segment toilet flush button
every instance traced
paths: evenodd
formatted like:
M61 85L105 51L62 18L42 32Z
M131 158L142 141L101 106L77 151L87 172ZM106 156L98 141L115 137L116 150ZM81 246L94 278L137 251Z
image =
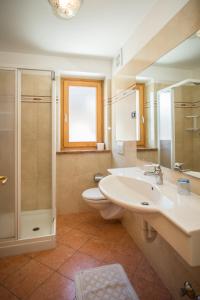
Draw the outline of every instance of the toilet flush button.
M124 155L124 142L122 141L117 141L117 153L121 155Z
M146 206L150 205L149 204L148 202L141 202L141 205Z

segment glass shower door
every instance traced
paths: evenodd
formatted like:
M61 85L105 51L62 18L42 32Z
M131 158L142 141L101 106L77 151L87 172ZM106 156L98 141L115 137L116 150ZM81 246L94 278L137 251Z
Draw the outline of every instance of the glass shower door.
M14 238L16 234L15 226L16 206L16 182L15 178L16 168L16 161L15 157L16 153L16 97L16 79L16 70L10 70L0 69L0 241L4 239Z
M50 71L34 70L21 70L21 206L20 227L20 231L19 235L20 239L26 239L43 237L52 235L53 231L54 218L53 211L53 195L52 190L53 182L52 177L53 173L52 146L53 142L52 123L53 125L52 116L53 109L52 92L52 79Z

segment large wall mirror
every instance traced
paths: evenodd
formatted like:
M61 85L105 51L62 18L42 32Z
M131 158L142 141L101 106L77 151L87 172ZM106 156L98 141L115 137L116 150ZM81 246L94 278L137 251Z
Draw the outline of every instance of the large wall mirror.
M200 31L189 38L165 55L155 63L136 77L137 84L142 84L144 88L144 115L143 119L145 129L143 145L137 144L137 153L138 159L144 160L153 163L159 163L164 166L170 168L176 168L189 174L200 178Z

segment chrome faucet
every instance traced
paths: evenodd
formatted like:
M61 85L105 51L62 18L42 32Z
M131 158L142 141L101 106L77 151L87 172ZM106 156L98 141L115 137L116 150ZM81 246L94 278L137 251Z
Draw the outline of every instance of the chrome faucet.
M145 175L149 176L154 175L156 179L156 184L161 185L163 184L163 173L160 165L156 165L152 167L154 167L154 170L152 171L148 171L144 172L144 176Z
M175 162L174 167L174 169L175 171L184 172L190 171L190 169L185 169L183 168L184 164L184 163Z
M183 171L183 167L184 163L175 162L174 166L174 170L181 172Z

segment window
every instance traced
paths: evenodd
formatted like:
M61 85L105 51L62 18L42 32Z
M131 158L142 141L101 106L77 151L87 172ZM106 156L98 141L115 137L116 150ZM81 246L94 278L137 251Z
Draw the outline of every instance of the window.
M139 104L137 106L137 111L139 122L139 124L138 129L139 129L137 133L137 146L145 146L145 128L144 111L144 84L136 84L135 88L137 93L137 97L139 101L138 100Z
M96 142L103 142L103 112L102 89L102 81L87 80L73 79L62 79L61 85L62 87L62 114L61 127L63 146L64 148L85 147L96 147Z

